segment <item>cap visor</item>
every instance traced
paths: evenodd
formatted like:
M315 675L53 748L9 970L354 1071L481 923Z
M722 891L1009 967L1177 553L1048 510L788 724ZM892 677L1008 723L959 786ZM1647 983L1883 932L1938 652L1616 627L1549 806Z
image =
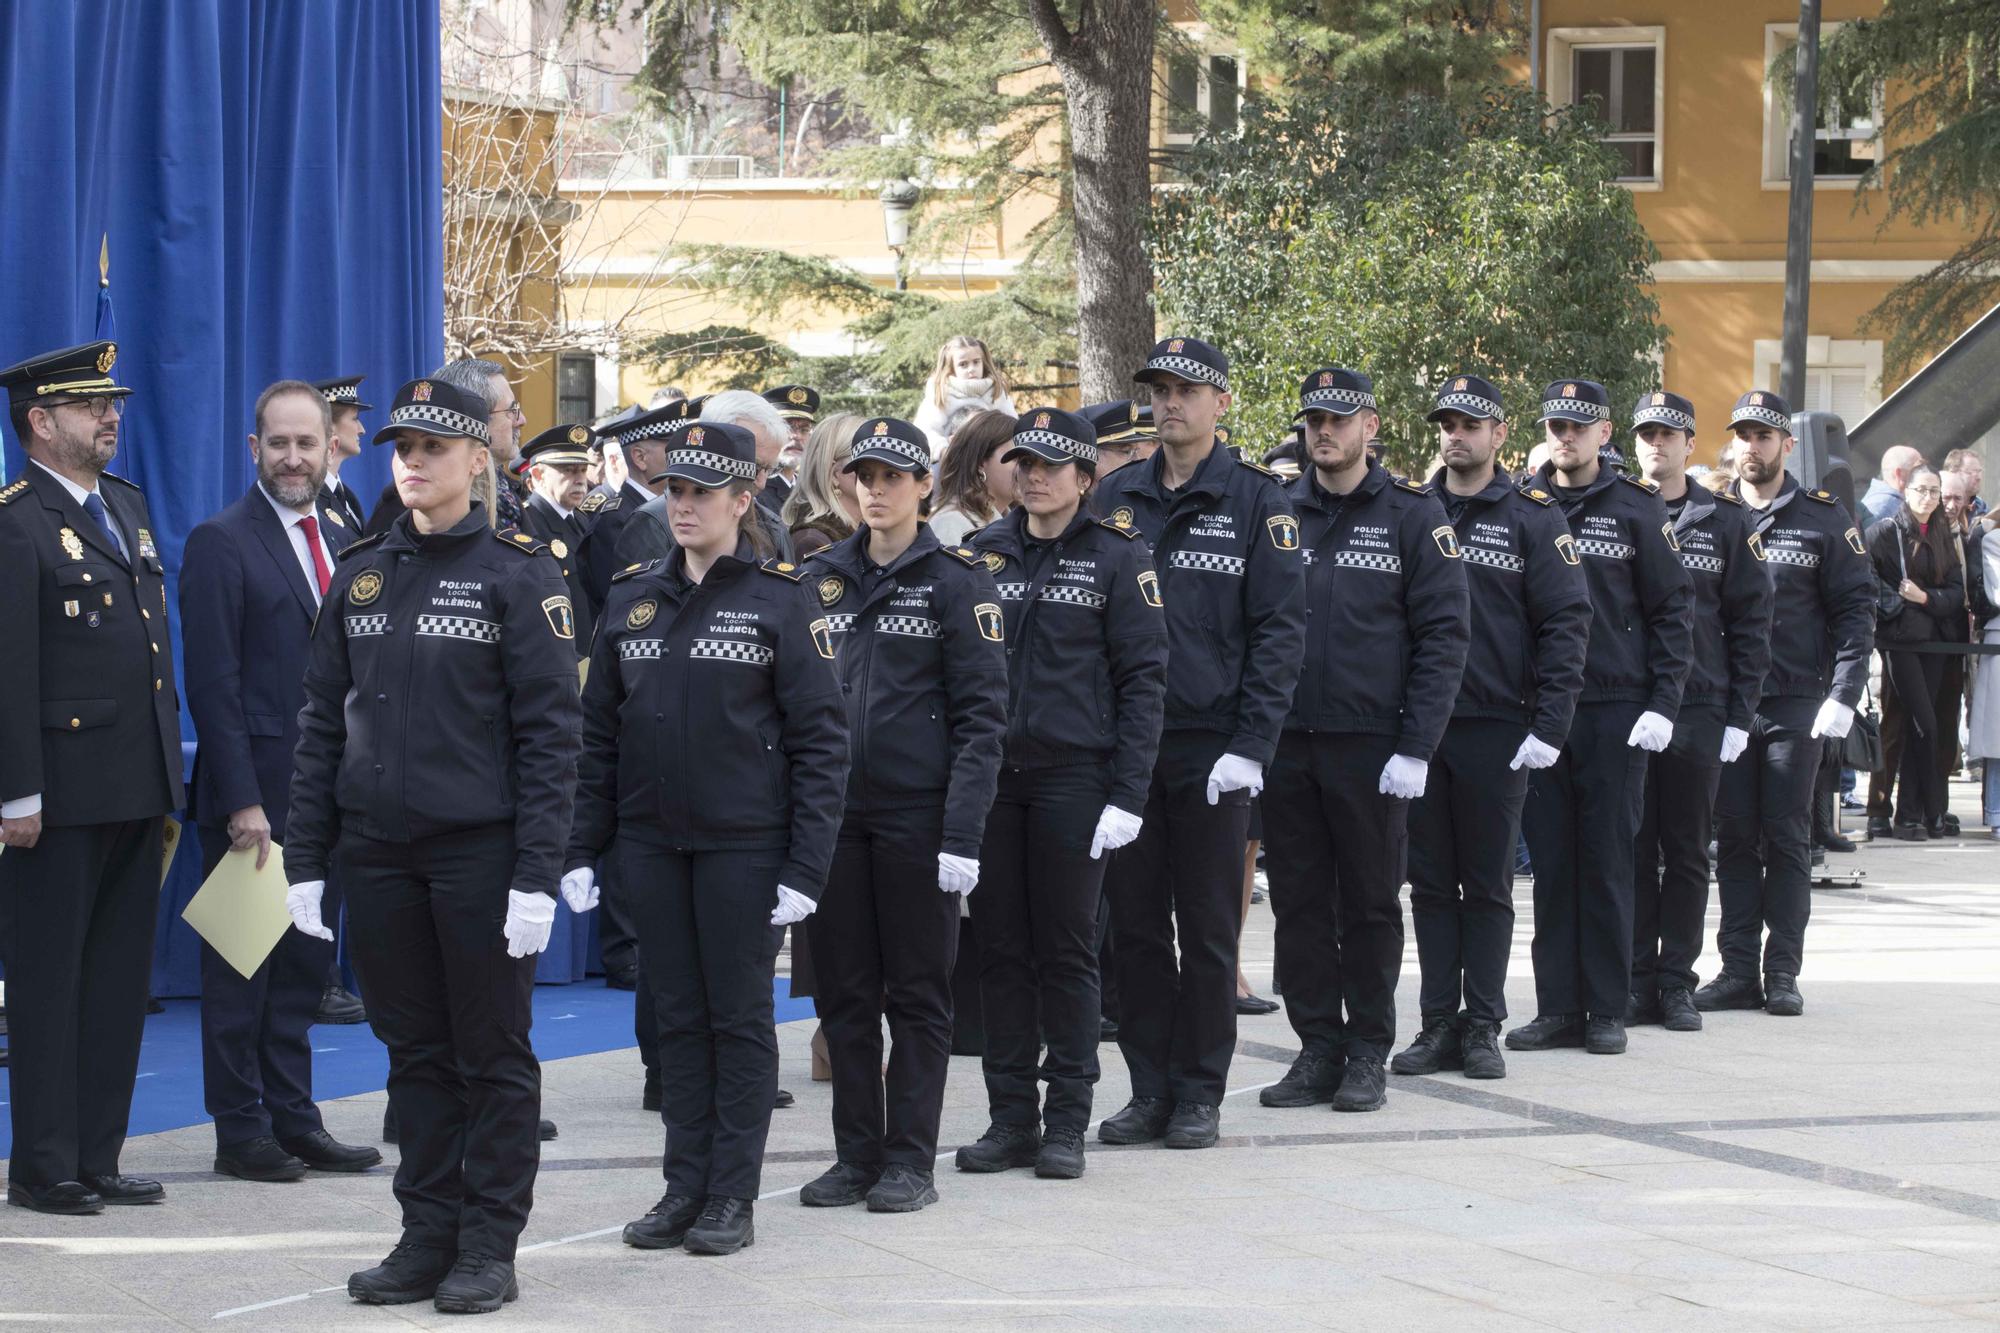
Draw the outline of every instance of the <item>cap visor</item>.
M1312 414L1321 413L1344 418L1358 413L1362 408L1358 406L1352 406L1343 411L1338 407L1327 405L1314 405L1297 410L1292 419L1294 423L1300 422Z
M780 408L777 414L784 420L802 420L810 422L815 420L815 414L809 410Z
M1051 464L1072 464L1080 462L1078 458L1068 453L1051 447L1024 443L1015 443L1003 453L1001 461L1007 463L1023 456L1031 456Z
M1442 408L1434 408L1426 417L1426 421L1434 424L1441 421L1446 415L1457 415L1476 420L1505 420L1500 413L1474 409L1464 406L1453 406Z
M857 449L840 471L854 473L862 462L872 461L886 464L901 471L912 472L928 472L928 466L917 462L901 454L885 451Z
M1588 416L1568 411L1544 412L1537 421L1562 420L1585 425L1599 424L1609 418Z
M1159 368L1146 367L1135 373L1132 378L1134 383L1150 384L1161 378L1171 379L1190 384L1213 386L1210 381L1184 376L1172 371Z
M379 444L389 441L398 434L407 432L434 436L440 438L466 438L484 446L487 442L463 430L433 422L408 420L379 429L372 437L372 443Z
M734 479L728 474L720 471L691 464L681 463L672 465L651 479L655 484L674 478L685 480L708 489L723 489Z

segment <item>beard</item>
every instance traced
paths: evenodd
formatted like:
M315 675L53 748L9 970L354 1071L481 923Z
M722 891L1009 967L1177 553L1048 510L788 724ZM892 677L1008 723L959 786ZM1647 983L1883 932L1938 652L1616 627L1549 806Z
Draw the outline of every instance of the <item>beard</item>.
M77 429L65 423L58 433L51 452L65 469L89 475L101 474L116 454L116 434L100 439L98 422L92 420L87 428Z
M1744 480L1756 484L1764 484L1776 478L1782 470L1782 460L1773 460L1767 461L1753 455L1747 455L1737 462L1737 473Z
M295 509L312 502L319 492L322 478L313 474L289 474L260 470L259 480L267 492L281 505Z

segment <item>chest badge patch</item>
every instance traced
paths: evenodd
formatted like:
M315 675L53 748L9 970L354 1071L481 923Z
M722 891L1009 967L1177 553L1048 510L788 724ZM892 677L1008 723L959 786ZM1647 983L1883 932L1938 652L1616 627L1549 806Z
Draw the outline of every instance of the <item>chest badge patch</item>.
M636 631L646 629L653 621L657 613L658 603L650 599L640 602L632 607L627 617L627 628Z
M984 563L990 573L997 575L1005 569L1005 558L997 552L987 552L984 557Z
M346 527L345 521L337 511L329 509L324 511L325 517L337 527Z
M1000 606L993 603L980 603L975 606L974 612L979 631L982 637L995 643L1004 641L1004 619Z
M151 534L147 529L141 528L137 530L139 554L143 557L157 559L158 553Z
M1460 549L1456 539L1455 529L1448 525L1441 525L1433 530L1432 535L1435 542L1442 555L1449 559L1460 558Z
M1580 564L1580 558L1574 538L1569 533L1562 533L1555 540L1555 544L1560 556L1567 565L1576 566Z
M80 613L80 604L78 600L66 600L63 604L65 616L69 618L77 618Z
M1866 550L1862 537L1856 528L1850 526L1844 534L1848 545L1858 555L1866 555Z
M1682 549L1675 535L1671 521L1662 524L1661 530L1670 548L1677 553Z
M383 576L376 570L366 570L359 574L350 586L349 600L352 605L363 606L370 604L379 597L383 586Z
M844 581L838 577L831 576L821 579L817 587L817 592L823 606L831 606L844 595Z
M1274 546L1281 551L1290 551L1299 549L1299 532L1296 520L1288 515L1273 515L1267 519L1267 526Z
M72 561L82 561L84 557L83 546L79 537L71 528L65 526L59 530L59 541L64 551Z
M1147 605L1156 608L1162 607L1162 602L1157 572L1148 570L1140 573L1137 577L1142 596Z
M567 596L553 596L542 601L542 608L552 630L558 638L572 641L575 637L575 626L571 602Z
M550 541L550 549L553 555L559 560L569 558L569 549L565 542L558 538Z
M823 658L830 660L834 658L834 651L832 643L830 622L824 618L813 620L809 628L815 648Z

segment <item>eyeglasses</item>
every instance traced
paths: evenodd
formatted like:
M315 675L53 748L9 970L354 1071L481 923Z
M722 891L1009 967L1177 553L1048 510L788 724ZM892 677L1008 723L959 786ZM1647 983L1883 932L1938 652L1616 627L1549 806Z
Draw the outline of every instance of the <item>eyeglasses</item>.
M1913 486L1907 488L1906 493L1910 495L1921 495L1936 496L1941 495L1941 488L1936 486Z
M99 394L86 398L72 398L45 405L50 407L61 406L79 406L84 408L91 417L101 419L109 412L112 416L121 418L125 410L125 397Z

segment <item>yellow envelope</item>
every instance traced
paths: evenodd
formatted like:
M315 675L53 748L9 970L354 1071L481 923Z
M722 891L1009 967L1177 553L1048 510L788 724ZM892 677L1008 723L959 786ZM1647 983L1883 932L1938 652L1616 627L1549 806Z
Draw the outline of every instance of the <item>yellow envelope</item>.
M288 889L280 846L273 841L264 869L257 871L255 848L229 852L183 910L183 919L246 979L252 977L288 930L294 928L284 903Z

